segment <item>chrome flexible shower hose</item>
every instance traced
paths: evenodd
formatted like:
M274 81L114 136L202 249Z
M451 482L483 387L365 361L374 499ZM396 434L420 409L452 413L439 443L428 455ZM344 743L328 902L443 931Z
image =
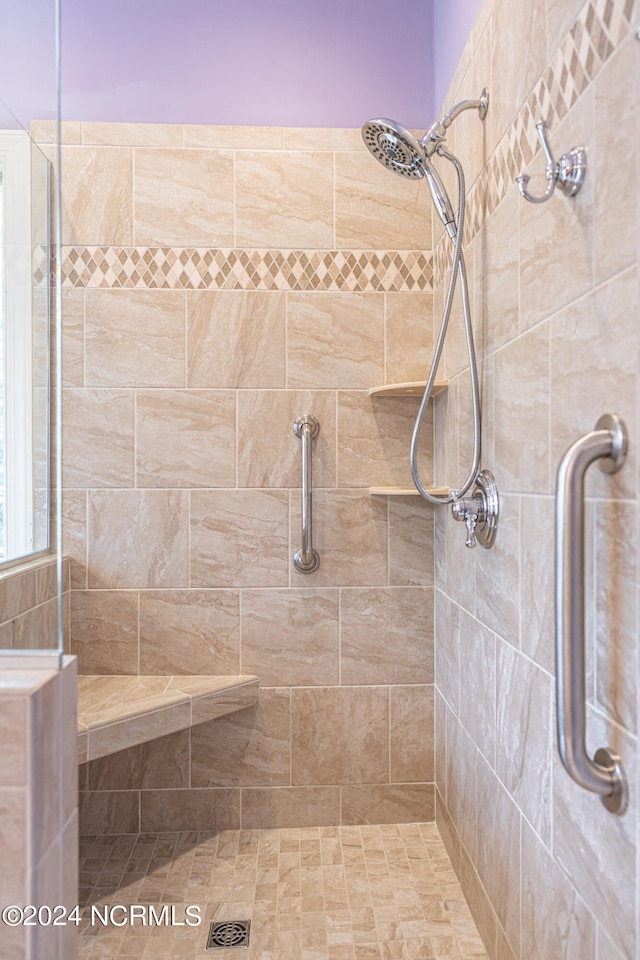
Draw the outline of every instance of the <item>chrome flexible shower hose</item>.
M441 146L436 151L451 162L457 170L459 195L458 214L450 279L442 320L429 375L414 427L411 443L410 464L412 479L421 496L435 505L446 505L460 499L470 489L478 474L480 458L481 432L480 397L476 357L473 336L466 270L462 249L465 206L465 183L462 165L456 157ZM433 496L422 484L417 464L418 445L421 430L432 391L443 349L454 298L458 273L460 277L464 321L470 369L473 410L474 449L471 469L465 482L459 490L454 490L445 498Z

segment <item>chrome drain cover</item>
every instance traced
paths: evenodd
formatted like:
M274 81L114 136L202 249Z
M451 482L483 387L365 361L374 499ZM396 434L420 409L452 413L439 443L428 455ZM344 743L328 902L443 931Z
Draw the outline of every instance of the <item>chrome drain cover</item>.
M230 949L238 947L248 947L251 922L250 920L235 920L231 921L215 921L211 923L207 942L206 949Z

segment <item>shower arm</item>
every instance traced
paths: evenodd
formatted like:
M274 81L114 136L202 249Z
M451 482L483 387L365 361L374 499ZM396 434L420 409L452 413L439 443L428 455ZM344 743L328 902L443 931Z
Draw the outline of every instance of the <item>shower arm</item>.
M462 112L469 109L478 109L481 121L485 118L488 106L488 90L486 87L482 89L480 99L464 100L456 104L434 124L430 128L419 141L420 145L424 148L427 157L431 157L441 143L446 137L446 132L456 117Z

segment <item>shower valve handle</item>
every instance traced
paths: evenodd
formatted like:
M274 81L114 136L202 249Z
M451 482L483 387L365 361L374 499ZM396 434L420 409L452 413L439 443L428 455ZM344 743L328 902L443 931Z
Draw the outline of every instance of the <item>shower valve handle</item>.
M481 500L477 495L473 497L456 501L452 505L452 512L455 519L465 522L466 534L465 546L470 549L475 548L477 542L476 537L476 529L478 522L481 518L482 504Z
M482 547L489 549L495 541L499 511L499 503L497 487L493 476L489 470L482 470L477 476L474 489L471 497L454 500L452 504L452 512L454 519L465 523L466 533L466 547L473 550L478 542Z

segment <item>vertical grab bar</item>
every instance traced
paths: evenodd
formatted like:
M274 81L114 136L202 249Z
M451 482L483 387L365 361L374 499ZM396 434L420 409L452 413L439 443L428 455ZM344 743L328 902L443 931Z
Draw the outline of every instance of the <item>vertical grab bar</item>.
M580 438L567 451L558 468L556 506L556 667L558 748L563 765L573 780L584 788L599 795L606 808L612 813L623 814L628 807L628 786L621 759L607 747L598 749L592 761L586 750L585 616L584 605L585 567L584 479L588 467L598 459L601 471L614 473L622 467L626 457L628 442L626 427L618 416L606 414L600 418L594 430Z
M293 560L295 568L302 573L312 573L318 568L320 561L317 551L313 549L312 540L312 440L319 434L319 421L309 413L300 417L294 421L293 429L296 436L300 437L302 445L302 468L301 487L302 491L301 510L302 548L295 553Z

